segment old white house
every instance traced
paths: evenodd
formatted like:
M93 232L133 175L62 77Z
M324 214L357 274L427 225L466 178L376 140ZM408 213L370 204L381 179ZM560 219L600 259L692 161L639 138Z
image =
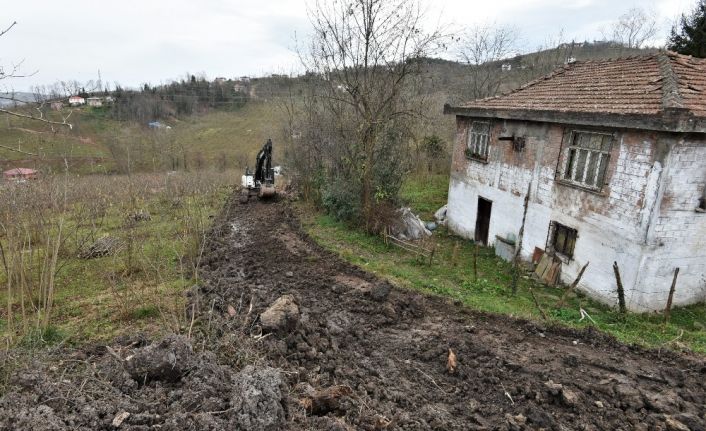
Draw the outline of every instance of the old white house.
M538 248L555 255L561 262L561 280L571 282L585 263L590 262L579 288L605 303L616 303L616 285L612 265L615 260L620 268L630 310L651 310L664 308L675 267L680 268L674 304L689 304L706 299L706 61L664 51L646 56L572 63L507 95L474 101L458 106L445 106L445 113L457 115L457 135L453 156L448 207L448 226L460 235L488 244L518 236L522 221L524 198L529 189L529 203L521 255L528 260Z

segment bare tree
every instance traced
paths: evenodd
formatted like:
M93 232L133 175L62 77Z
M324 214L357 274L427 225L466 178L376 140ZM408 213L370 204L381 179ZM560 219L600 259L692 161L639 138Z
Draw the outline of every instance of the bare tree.
M644 44L654 37L658 31L657 17L654 11L647 11L640 7L633 7L619 17L617 21L611 26L609 35L604 30L604 35L621 44L627 48L642 48Z
M330 2L317 1L314 8L309 10L309 17L313 27L313 35L307 49L299 53L315 87L311 100L312 104L307 122L319 125L317 145L328 155L326 162L331 179L345 179L347 186L354 183L360 186L354 194L359 196L360 212L367 228L371 230L377 204L395 199L397 191L387 185L396 183L401 163L398 157L405 146L404 119L416 115L413 99L412 78L418 74L420 59L428 56L440 48L444 40L440 30L425 31L423 27L423 13L417 0L347 0ZM306 145L310 145L310 139L299 139Z
M500 89L506 75L502 74L500 61L509 57L517 51L518 32L515 28L485 24L468 29L460 38L457 50L460 60L469 65L469 88L471 98L481 98L496 95Z
M57 125L72 128L72 124L68 122L71 112L66 115L62 115L62 120L58 121L52 120L45 117L44 109L44 103L39 103L33 111L21 112L17 110L7 109L0 105L0 113L17 117L24 118L47 124L51 126ZM0 64L0 82L14 78L18 78L30 76L33 74L22 74L20 70L21 63L6 67ZM6 92L5 95L0 95L0 98L6 102L23 103L25 102L17 99L13 92ZM0 30L0 38L8 33L17 23L16 21L3 30Z

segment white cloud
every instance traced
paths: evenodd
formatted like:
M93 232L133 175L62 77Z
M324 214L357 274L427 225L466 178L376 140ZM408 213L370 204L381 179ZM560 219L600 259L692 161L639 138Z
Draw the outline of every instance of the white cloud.
M18 25L0 40L0 64L7 64L24 59L25 71L39 70L32 78L14 80L13 85L18 89L26 89L34 84L48 84L58 80L81 80L96 79L99 68L105 81L134 85L144 82L156 83L181 76L186 72L205 72L210 76L237 76L290 71L297 68L294 35L307 34L308 28L305 0L170 0L153 0L110 2L90 0L26 0L10 2L3 7L4 26L17 19ZM454 23L454 29L487 21L515 25L524 36L527 48L534 48L564 29L566 38L589 39L600 36L598 27L634 5L653 5L667 27L679 13L693 6L691 0L661 0L633 2L617 2L610 0L497 0L490 2L459 0L425 0L430 22Z

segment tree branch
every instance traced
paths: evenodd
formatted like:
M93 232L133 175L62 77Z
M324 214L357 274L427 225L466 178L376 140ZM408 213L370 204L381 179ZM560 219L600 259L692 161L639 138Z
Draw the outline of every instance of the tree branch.
M4 30L0 32L0 37L1 37L12 29L17 23L15 20L11 25Z
M70 130L73 127L71 123L67 123L66 121L61 121L63 122L48 120L40 117L36 117L32 115L23 114L15 112L0 108L0 112L10 115L22 118L30 119L36 121L42 122L48 124L54 125L67 126Z

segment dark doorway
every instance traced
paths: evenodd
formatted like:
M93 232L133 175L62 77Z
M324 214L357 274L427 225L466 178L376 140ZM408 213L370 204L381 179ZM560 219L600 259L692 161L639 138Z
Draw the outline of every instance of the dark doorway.
M484 245L488 245L489 230L492 206L492 201L479 197L478 200L478 207L476 220L475 237L475 241Z

